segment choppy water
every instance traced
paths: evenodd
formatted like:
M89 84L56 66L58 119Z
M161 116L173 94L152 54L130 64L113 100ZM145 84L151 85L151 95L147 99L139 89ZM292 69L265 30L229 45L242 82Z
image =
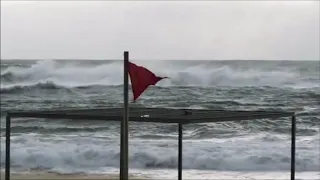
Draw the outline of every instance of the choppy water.
M162 81L155 87L150 87L133 106L194 108L207 109L236 109L240 110L273 109L294 110L297 114L297 172L314 172L320 169L319 137L320 117L320 62L309 61L133 61L139 65L143 65L158 74L171 77ZM122 61L14 61L1 61L1 166L4 166L4 112L10 109L30 109L76 107L120 107L122 102ZM119 166L119 124L115 122L30 119L16 119L12 124L12 166L17 170L24 170L28 168L43 169L64 172L107 172L116 170ZM184 155L184 168L189 170L252 172L279 172L290 171L290 120L285 119L249 121L191 125L185 126ZM177 165L177 129L176 125L130 123L130 168L138 170L149 169L158 170L175 169Z

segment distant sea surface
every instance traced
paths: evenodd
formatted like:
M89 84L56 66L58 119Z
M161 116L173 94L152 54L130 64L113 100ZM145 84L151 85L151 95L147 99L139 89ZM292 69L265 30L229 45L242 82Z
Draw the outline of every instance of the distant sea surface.
M132 106L141 107L164 107L206 109L250 110L282 110L295 111L297 115L296 166L298 179L319 179L320 161L320 101L320 66L318 61L242 61L132 61L146 67L157 74L170 77L149 88ZM93 61L67 60L63 61L45 60L37 61L1 60L1 167L4 168L5 158L5 112L9 110L30 110L43 109L76 108L121 107L123 99L123 68L122 61ZM290 165L290 118L280 118L280 119L186 125L184 129L183 164L185 178L198 179L210 178L227 179L289 179ZM13 171L21 172L31 169L64 173L117 173L119 169L119 122L58 120L19 118L12 121L12 141L11 150ZM177 178L177 125L143 123L130 123L130 172L152 176L156 178ZM132 99L131 89L128 97Z

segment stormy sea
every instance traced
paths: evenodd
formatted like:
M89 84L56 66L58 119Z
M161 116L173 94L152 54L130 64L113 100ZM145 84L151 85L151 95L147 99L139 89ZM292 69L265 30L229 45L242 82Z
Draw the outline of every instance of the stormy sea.
M296 112L297 118L296 161L296 179L320 179L320 74L320 66L318 61L267 61L257 60L247 61L243 60L225 61L151 61L132 61L146 67L158 75L170 77L161 81L155 86L149 87L143 95L134 103L129 106L206 109L245 110L284 110ZM114 60L1 60L1 169L5 166L5 112L9 110L33 110L44 109L122 107L123 99L123 62ZM183 179L290 179L290 153L291 123L290 118L280 118L249 121L194 124L184 126L183 163ZM22 172L31 170L56 172L64 174L72 173L117 174L119 170L119 136L120 126L119 122L36 119L30 118L17 118L12 121L11 166L13 172ZM156 179L177 179L177 125L130 122L129 157L130 174L144 175ZM131 88L129 98L132 99Z

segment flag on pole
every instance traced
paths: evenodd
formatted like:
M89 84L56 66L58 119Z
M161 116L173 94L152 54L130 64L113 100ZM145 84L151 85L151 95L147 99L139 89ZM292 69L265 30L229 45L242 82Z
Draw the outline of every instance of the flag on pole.
M151 85L154 85L161 80L168 77L161 77L157 76L152 72L144 67L136 65L136 64L129 62L128 69L132 87L133 95L133 97L134 103L138 97Z
M120 157L120 180L128 180L128 156L129 152L128 143L128 130L129 114L128 91L128 74L129 74L132 86L133 95L134 97L134 102L150 85L154 85L162 79L168 77L161 77L157 76L149 70L141 66L137 66L137 65L129 61L129 52L125 50L124 55L124 79L123 94L124 106L123 119L121 122L121 128Z

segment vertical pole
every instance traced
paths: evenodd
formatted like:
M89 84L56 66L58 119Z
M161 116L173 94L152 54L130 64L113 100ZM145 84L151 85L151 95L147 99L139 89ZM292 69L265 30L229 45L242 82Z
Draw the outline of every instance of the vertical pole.
M178 145L178 180L182 180L182 140L183 132L182 125L180 122L178 125L178 142L179 140Z
M291 180L295 180L295 153L296 147L295 143L296 139L296 116L294 115L292 116L292 120L291 124L292 122L291 137Z
M129 57L129 53L130 52L126 51L124 53L124 77L123 94L124 106L123 119L121 122L121 135L120 154L120 180L128 180L128 105L128 67Z
M6 142L5 153L6 151L5 158L5 180L10 180L10 144L11 128L11 119L9 115L7 115L6 118Z

